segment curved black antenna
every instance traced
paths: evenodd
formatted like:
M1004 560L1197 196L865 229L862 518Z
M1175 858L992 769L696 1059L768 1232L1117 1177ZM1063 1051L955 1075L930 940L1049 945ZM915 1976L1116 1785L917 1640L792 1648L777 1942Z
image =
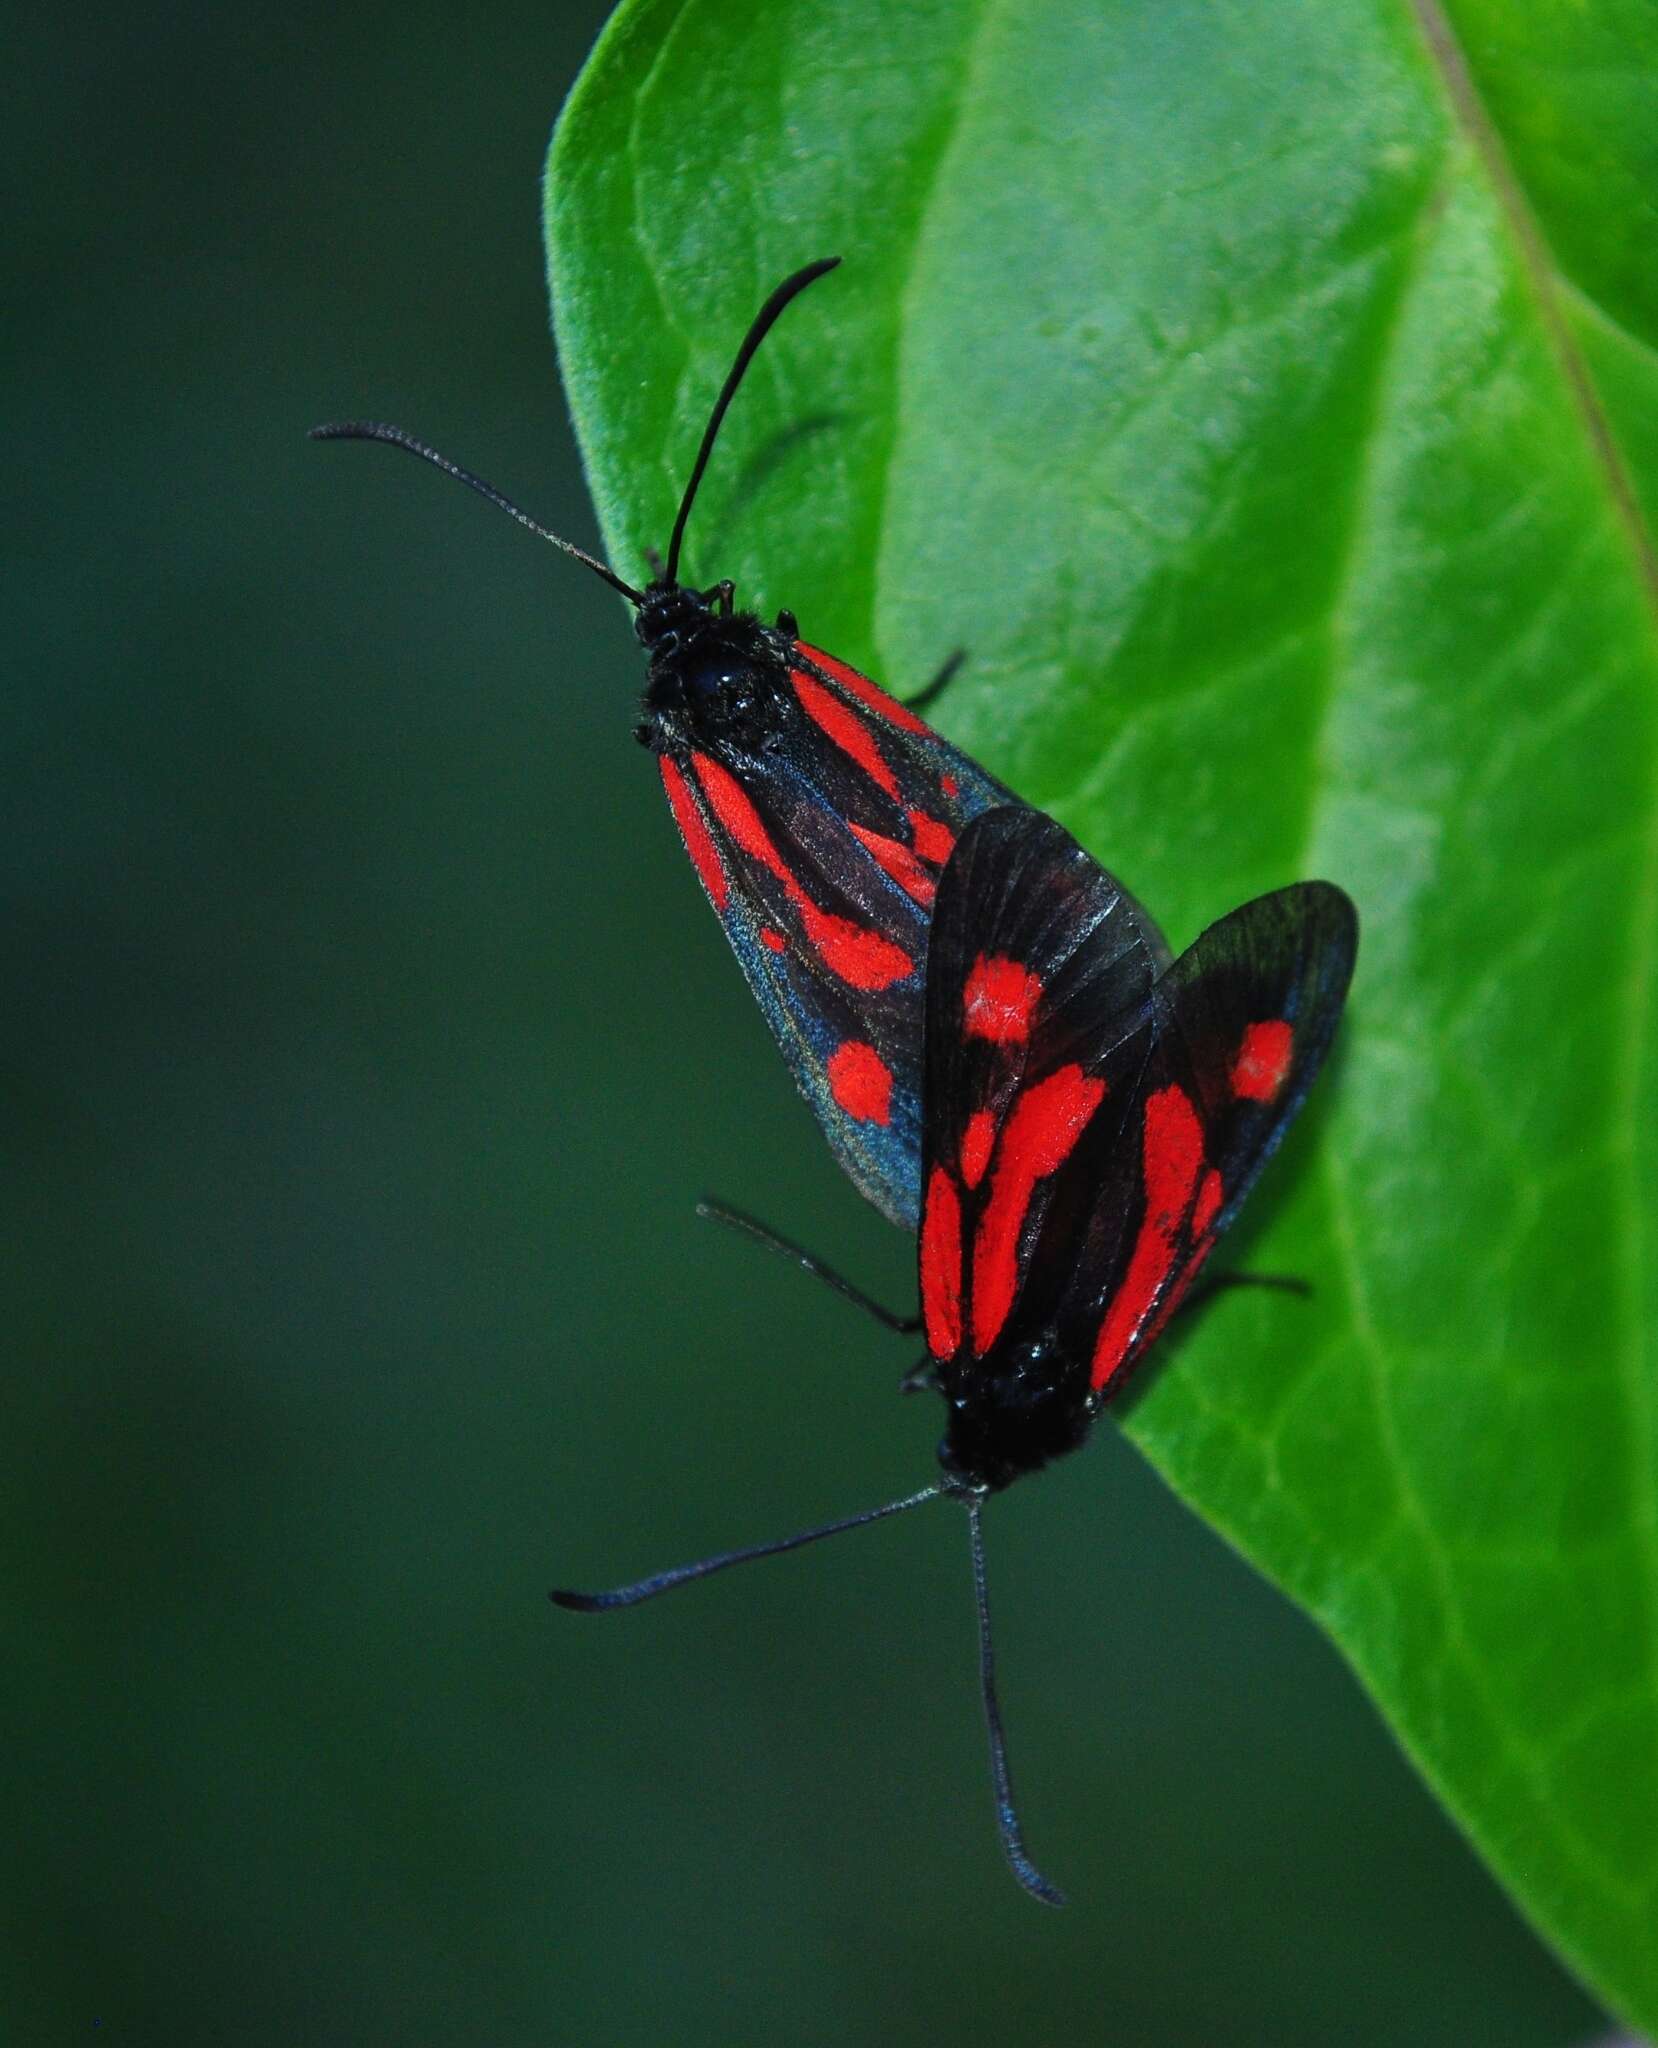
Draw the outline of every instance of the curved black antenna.
M730 1551L655 1574L633 1584L605 1592L589 1593L556 1589L548 1595L554 1604L569 1611L596 1612L631 1606L684 1584L710 1575L734 1565L790 1551L829 1537L900 1513L942 1496L943 1488L935 1484L905 1498L774 1541Z
M680 504L669 546L664 580L669 586L675 585L682 542L689 514L726 412L756 351L773 325L796 296L817 279L839 265L840 257L820 259L792 275L777 287L754 318L712 410L693 468Z
M308 438L319 441L354 439L380 442L403 449L438 468L496 505L528 530L584 564L637 607L643 602L643 594L618 577L609 567L590 554L542 526L496 488L399 427L383 422L345 421L320 425L308 431Z
M995 1689L995 1667L981 1519L981 1503L975 1499L968 1501L973 1572L978 1619L981 1690L990 1743L991 1764L998 1822L1004 1851L1015 1878L1030 1894L1050 1906L1065 1906L1066 1897L1041 1874L1026 1853L1015 1803L1005 1739Z

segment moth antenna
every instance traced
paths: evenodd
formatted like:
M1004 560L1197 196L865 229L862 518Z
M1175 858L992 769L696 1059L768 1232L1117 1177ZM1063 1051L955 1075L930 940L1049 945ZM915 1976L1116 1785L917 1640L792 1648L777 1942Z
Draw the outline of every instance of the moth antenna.
M689 480L683 494L669 544L664 581L671 586L676 584L681 548L688 517L722 422L752 359L773 325L796 296L812 283L838 265L840 257L818 260L792 275L775 289L753 320L712 409Z
M910 1496L773 1541L737 1549L664 1571L626 1586L594 1594L555 1588L549 1596L553 1603L569 1611L596 1612L633 1606L678 1586L742 1563L787 1552L909 1510L941 1496L943 1489L935 1484Z
M407 451L450 475L507 513L515 521L588 567L636 607L643 603L643 594L621 579L605 564L576 545L548 530L493 486L397 426L385 422L345 421L323 424L309 430L308 438L319 441L356 439L381 442Z
M981 1689L990 1745L990 1756L998 1824L1006 1858L1018 1883L1037 1899L1057 1908L1066 1905L1066 1897L1042 1875L1026 1853L1015 1803L1005 1737L995 1688L995 1665L980 1506L977 1499L968 1501L973 1573L978 1621Z

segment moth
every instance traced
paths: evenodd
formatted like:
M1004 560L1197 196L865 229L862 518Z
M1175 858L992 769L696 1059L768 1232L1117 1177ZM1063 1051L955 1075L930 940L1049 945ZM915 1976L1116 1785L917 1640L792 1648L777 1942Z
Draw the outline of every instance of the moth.
M1001 1841L1017 1881L1045 1903L1064 1902L1025 1852L997 1701L982 1523L987 1500L1079 1446L1167 1327L1303 1103L1336 1033L1356 957L1358 919L1348 896L1328 882L1305 882L1250 901L1212 925L1171 964L1135 900L1052 819L1021 805L985 809L962 830L938 886L927 954L917 1281L926 1351L906 1385L935 1391L945 1405L937 1481L904 1498L775 1542L729 1551L605 1593L553 1592L555 1604L583 1612L625 1607L738 1563L786 1551L942 1498L967 1509L979 1631L981 1685Z

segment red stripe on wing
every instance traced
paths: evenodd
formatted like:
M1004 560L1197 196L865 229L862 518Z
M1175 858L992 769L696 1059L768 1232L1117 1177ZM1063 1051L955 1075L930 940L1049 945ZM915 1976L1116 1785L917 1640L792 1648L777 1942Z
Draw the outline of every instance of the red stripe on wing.
M797 642L798 652L845 690L895 726L931 738L937 737L923 721L874 682L835 658L803 642Z
M1036 1185L1064 1164L1105 1094L1106 1084L1074 1063L1058 1069L1022 1093L1005 1123L990 1192L975 1235L972 1306L974 1351L983 1357L1000 1333L1018 1291L1018 1244Z
M881 752L874 735L859 716L844 701L804 672L794 671L790 677L800 702L811 718L844 753L893 801L899 800L899 784L896 774Z
M1191 1227L1195 1242L1177 1278L1167 1290L1140 1342L1140 1350L1145 1351L1155 1341L1180 1305L1213 1247L1214 1238L1209 1229L1222 1204L1223 1186L1219 1172L1211 1168L1206 1175L1193 1214Z
M928 1348L935 1358L949 1358L959 1350L961 1339L962 1248L961 1207L958 1191L946 1168L935 1166L928 1182L919 1241L920 1288Z
M1091 1383L1097 1393L1122 1365L1147 1316L1170 1277L1180 1239L1204 1166L1204 1134L1201 1119L1184 1089L1173 1083L1147 1097L1143 1129L1143 1166L1145 1210L1127 1272L1102 1321L1092 1360ZM1220 1205L1219 1175L1210 1172L1198 1204L1211 1222ZM1192 1260L1182 1280L1189 1280L1199 1261Z
M847 819L848 828L870 853L880 867L919 904L929 908L936 894L936 883L910 849L890 838Z
M971 1115L963 1135L960 1150L960 1165L963 1182L970 1190L978 1187L988 1164L995 1137L995 1120L991 1111L982 1109Z
M661 775L673 815L693 865L717 912L724 914L729 895L729 884L714 843L679 766L666 755L660 757Z
M692 754L693 769L718 821L737 846L761 863L780 883L787 898L800 917L805 936L832 973L852 987L862 990L881 990L909 976L915 965L902 949L879 932L822 909L813 902L788 868L749 797L731 774L707 754Z

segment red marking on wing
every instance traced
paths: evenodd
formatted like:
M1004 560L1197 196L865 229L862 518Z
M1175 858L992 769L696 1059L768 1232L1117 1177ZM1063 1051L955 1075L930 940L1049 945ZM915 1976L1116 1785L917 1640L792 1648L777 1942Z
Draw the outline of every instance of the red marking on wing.
M760 934L762 943L772 952L781 953L786 950L787 942L783 934L770 927L764 927Z
M975 1235L972 1311L974 1351L982 1357L993 1345L1013 1304L1018 1285L1018 1243L1037 1182L1057 1171L1070 1154L1107 1090L1103 1081L1085 1076L1081 1067L1073 1063L1057 1070L1021 1094L1005 1124L990 1193Z
M1180 1273L1168 1290L1144 1334L1141 1344L1142 1351L1154 1342L1180 1305L1213 1246L1214 1240L1210 1227L1222 1203L1222 1188L1219 1174L1212 1168L1206 1176L1193 1213L1192 1228L1196 1241Z
M962 1233L959 1194L946 1168L935 1164L928 1183L919 1242L920 1282L925 1330L929 1349L935 1358L952 1356L961 1346Z
M660 759L661 775L673 815L688 853L707 893L717 911L723 914L728 900L729 884L716 848L679 766L664 754Z
M893 1074L874 1047L863 1041L848 1040L838 1046L827 1062L827 1074L832 1097L846 1113L859 1121L885 1125L889 1122Z
M997 1043L1022 1042L1029 1036L1031 1014L1044 986L1040 978L1005 956L987 957L980 953L967 977L963 998L964 1021L967 1034Z
M896 801L900 793L897 777L881 753L877 740L860 717L844 701L804 672L794 671L791 678L799 700L812 719L845 754L857 764L884 793Z
M1269 1101L1282 1084L1290 1064L1293 1048L1293 1030L1284 1019L1249 1024L1231 1070L1230 1083L1234 1096L1244 1100Z
M995 1137L995 1120L990 1110L979 1110L970 1118L963 1135L960 1151L960 1165L963 1182L970 1189L978 1187L988 1164Z
M907 953L880 934L844 918L820 910L801 894L798 906L808 938L831 971L850 986L867 991L881 990L907 977L914 967Z
M753 803L728 771L711 757L700 752L692 755L693 768L718 820L738 847L760 862L780 882L786 896L799 915L807 939L832 972L849 985L864 990L879 990L905 978L914 968L908 954L882 934L818 907L806 894L775 847Z
M1092 1360L1091 1383L1097 1392L1121 1365L1173 1265L1179 1233L1204 1166L1204 1135L1199 1117L1185 1091L1173 1083L1153 1093L1146 1102L1143 1135L1143 1167L1146 1207L1128 1269L1103 1319ZM1212 1216L1220 1198L1219 1176L1211 1171L1199 1200ZM1193 1261L1185 1279L1196 1269Z
M829 655L803 642L796 642L799 652L829 676L838 685L896 726L932 738L937 737L923 721L873 681Z
M940 787L945 796L953 799L959 795L959 783L955 777L945 773L940 779Z
M912 830L912 839L915 851L921 858L936 865L941 865L948 861L955 844L955 835L946 825L917 809L910 809L907 814Z
M930 906L936 894L936 883L921 865L912 851L897 841L847 820L848 829L867 849L880 867L916 901L924 906Z

